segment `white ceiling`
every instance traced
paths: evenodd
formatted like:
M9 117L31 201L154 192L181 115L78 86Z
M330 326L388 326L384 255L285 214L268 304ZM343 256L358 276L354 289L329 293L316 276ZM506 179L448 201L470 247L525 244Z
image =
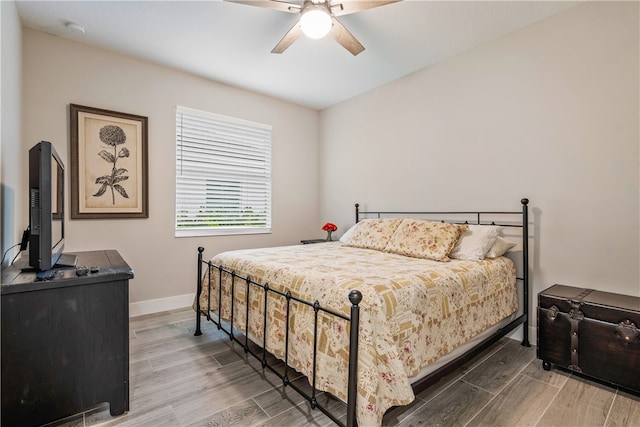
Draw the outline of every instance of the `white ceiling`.
M282 54L270 54L271 50L285 33L295 24L298 15L217 0L211 1L85 1L17 1L18 12L24 26L83 43L108 49L186 71L204 77L286 100L316 109L326 108L439 61L563 11L579 3L566 1L445 1L407 0L338 18L365 47L365 51L355 57L330 38L315 40L301 38ZM86 35L69 32L65 25L70 22L84 26Z

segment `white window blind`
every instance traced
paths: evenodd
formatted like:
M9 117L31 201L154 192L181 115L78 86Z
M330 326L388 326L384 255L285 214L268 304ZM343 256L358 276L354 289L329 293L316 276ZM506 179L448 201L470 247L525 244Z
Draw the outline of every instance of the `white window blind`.
M267 233L271 232L271 126L181 107L176 107L176 236Z

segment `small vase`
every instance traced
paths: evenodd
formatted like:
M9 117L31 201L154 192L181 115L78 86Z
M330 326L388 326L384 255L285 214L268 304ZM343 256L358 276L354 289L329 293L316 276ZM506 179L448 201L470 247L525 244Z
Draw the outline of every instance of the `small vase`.
M327 230L327 234L326 241L332 241L332 232L331 230Z

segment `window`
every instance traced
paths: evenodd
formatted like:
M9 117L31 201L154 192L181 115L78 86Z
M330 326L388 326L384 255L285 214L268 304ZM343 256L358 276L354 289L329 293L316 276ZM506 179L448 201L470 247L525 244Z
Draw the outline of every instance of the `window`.
M180 107L176 109L176 236L188 236L269 233L271 229L271 126Z

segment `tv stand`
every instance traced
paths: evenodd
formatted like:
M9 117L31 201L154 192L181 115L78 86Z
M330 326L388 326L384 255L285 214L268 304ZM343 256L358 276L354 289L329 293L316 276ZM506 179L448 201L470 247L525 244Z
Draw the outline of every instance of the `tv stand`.
M75 269L52 269L56 274L49 280L37 281L35 272L22 272L18 267L9 267L2 270L1 301L1 425L40 426L83 412L103 402L109 402L111 415L115 416L129 410L129 335L128 284L134 273L116 250L73 253L79 264L95 267L82 276L78 276Z

